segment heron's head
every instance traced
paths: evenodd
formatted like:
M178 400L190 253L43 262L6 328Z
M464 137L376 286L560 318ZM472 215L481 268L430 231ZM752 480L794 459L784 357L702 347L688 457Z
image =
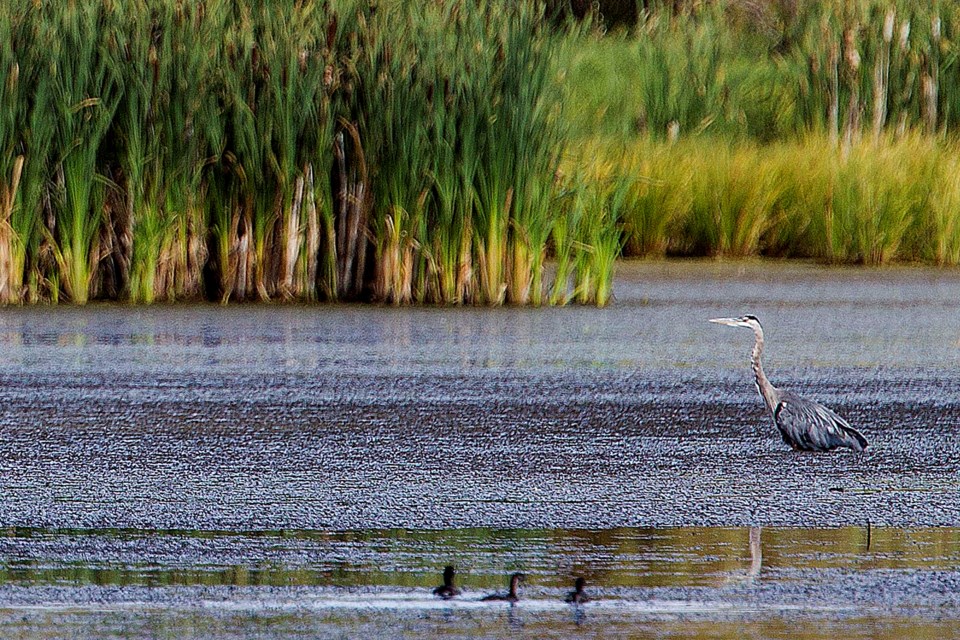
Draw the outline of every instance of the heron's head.
M732 318L721 318L709 319L710 322L737 327L747 327L756 330L761 329L760 322L756 316L748 314L740 317Z
M586 582L585 578L581 577L577 577L575 581L575 591L583 591L585 586Z
M525 574L519 572L512 574L510 582L511 582L511 585L515 585L520 582L525 582L526 578Z
M455 574L455 570L453 566L449 565L445 567L443 574L444 579L448 584L452 580Z

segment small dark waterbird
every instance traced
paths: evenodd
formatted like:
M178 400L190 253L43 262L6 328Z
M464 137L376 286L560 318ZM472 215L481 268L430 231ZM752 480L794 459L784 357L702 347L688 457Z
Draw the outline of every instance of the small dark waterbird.
M861 453L868 445L867 440L844 419L827 407L789 391L776 388L769 381L763 371L761 361L764 344L763 330L756 316L746 315L738 318L716 318L709 321L729 326L750 328L754 331L755 341L751 361L756 380L756 386L784 441L795 450L812 451L827 451L844 447Z
M433 590L433 594L445 600L452 598L461 594L461 591L454 586L454 581L455 571L453 566L449 565L445 567L443 574L443 585L438 587Z
M509 592L506 594L502 594L498 593L489 595L481 599L483 601L503 601L515 603L519 600L517 590L519 583L525 581L525 575L522 573L515 573L511 575L509 585Z
M585 589L586 580L582 577L577 577L575 581L574 591L568 593L565 599L566 603L579 604L589 602L590 599L585 592L584 587Z

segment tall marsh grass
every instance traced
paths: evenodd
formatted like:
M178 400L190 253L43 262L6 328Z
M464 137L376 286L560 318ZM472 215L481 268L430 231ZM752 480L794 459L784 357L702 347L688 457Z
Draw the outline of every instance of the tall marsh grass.
M581 135L643 134L661 138L671 135L722 134L768 141L820 132L848 145L860 136L920 129L932 134L957 131L960 105L960 76L957 72L960 26L960 7L954 2L909 0L875 0L807 2L717 0L712 2L649 3L635 28L581 39L560 48L569 81L563 85L577 115L571 117Z
M367 300L395 304L607 304L618 255L778 255L875 264L898 260L960 262L960 188L956 180L960 102L960 10L955 3L881 0L850 2L649 2L635 27L608 34L593 24L559 24L534 1L360 2L130 0L122 2L12 3L0 18L0 302L108 299L147 303L176 300Z
M589 162L603 168L587 181L598 186L619 182L627 186L627 197L610 200L612 215L624 227L626 254L637 256L690 255L737 257L758 255L813 258L833 262L879 265L895 261L926 261L944 265L960 264L960 186L956 175L960 144L938 142L920 133L900 138L862 139L845 151L824 134L797 141L763 145L753 142L732 143L722 139L694 138L670 146L643 139L634 146L609 152L612 160L604 163L605 142L581 147L582 156L567 158L571 167Z
M25 3L0 14L0 73L5 109L0 119L0 302L63 298L78 304L97 297L144 302L204 297L217 300L361 299L397 303L541 304L551 286L543 281L554 223L564 216L555 177L563 145L559 87L550 54L558 37L535 2L368 3L351 0L323 3L216 0L198 4L161 0L133 0L123 3ZM578 300L599 302L609 296L585 284ZM594 245L586 242L568 247L574 258ZM606 276L582 278L602 288Z
M626 184L626 196L615 203L614 218L623 226L626 255L789 256L847 263L882 264L894 261L924 261L944 265L958 264L957 236L960 223L956 179L960 97L960 7L956 3L882 0L803 2L648 2L636 26L609 34L594 29L558 48L573 152L563 162L564 173L573 174L587 164L600 169L584 177L598 192L613 182Z

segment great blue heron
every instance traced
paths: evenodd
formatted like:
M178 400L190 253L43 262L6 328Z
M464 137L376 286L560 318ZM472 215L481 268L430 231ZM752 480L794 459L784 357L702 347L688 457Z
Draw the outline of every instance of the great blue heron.
M761 360L764 344L763 330L758 319L751 314L736 318L716 318L709 321L730 326L752 328L756 340L751 359L757 387L784 441L795 450L814 451L829 451L841 446L860 452L868 446L867 440L845 420L830 409L790 391L778 389L771 384L763 372Z
M445 567L443 574L443 585L438 587L433 590L433 594L446 600L461 594L461 591L454 586L454 581L455 571L453 566L449 565Z
M480 600L485 601L505 601L513 603L517 602L519 599L517 592L518 584L525 580L525 575L521 573L513 573L510 579L509 586L509 592L506 594L497 593L486 596Z
M590 599L587 595L584 589L585 588L586 580L582 577L577 577L575 581L574 591L568 593L565 599L566 603L579 604L589 602Z

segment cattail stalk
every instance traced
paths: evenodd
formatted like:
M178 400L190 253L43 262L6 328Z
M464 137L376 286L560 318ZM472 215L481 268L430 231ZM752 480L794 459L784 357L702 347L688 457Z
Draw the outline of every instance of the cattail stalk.
M844 150L849 151L860 128L860 73L861 59L857 45L857 28L848 28L844 34L844 47L845 75L846 83L849 94L844 132Z
M874 76L873 134L875 140L879 138L882 130L886 123L889 88L890 56L896 12L892 7L887 12L884 19L882 34L882 43L875 63Z

